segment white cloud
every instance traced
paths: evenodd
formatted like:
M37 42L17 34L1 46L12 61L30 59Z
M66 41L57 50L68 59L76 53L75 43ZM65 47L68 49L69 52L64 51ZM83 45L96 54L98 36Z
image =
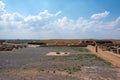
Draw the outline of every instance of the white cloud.
M4 4L1 0L0 2L0 15L5 12L5 2Z
M14 22L23 21L24 17L18 13L12 13L14 14L6 13L0 16L1 20L2 20L7 22L16 21Z
M5 4L1 1L0 2L0 9L4 9L5 8Z
M63 12L61 11L58 12L54 15L57 16L61 14Z
M34 16L32 15L27 16L24 20L27 22L28 21L36 21L40 20L47 19L53 16L53 14L51 14L47 11L49 10L44 10L44 11L39 13L39 14Z
M39 13L39 16L43 18L48 18L53 16L53 14L51 14L47 11L49 10L44 10L44 11Z
M60 38L120 38L120 36L117 34L120 34L120 17L112 21L105 22L95 19L100 19L106 17L109 13L110 12L106 11L102 13L96 14L94 14L90 17L93 19L86 19L82 17L81 17L76 20L70 19L66 16L60 18L56 17L61 14L62 11L59 11L55 13L54 14L49 12L48 10L44 10L44 11L39 13L36 15L32 15L24 16L19 13L10 13L6 11L6 12L1 14L0 17L0 38L28 38L43 39ZM0 10L2 10L2 8L5 12L5 5L1 0L0 3ZM111 34L112 32L112 35L108 35Z
M109 15L110 12L106 11L102 13L93 14L91 17L93 19L100 19L104 18Z

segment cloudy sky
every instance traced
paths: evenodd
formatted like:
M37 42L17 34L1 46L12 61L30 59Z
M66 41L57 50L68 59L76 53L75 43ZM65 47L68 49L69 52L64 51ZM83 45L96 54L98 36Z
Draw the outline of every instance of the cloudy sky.
M120 39L120 1L118 0L0 0L0 39L89 39L93 38L94 39Z

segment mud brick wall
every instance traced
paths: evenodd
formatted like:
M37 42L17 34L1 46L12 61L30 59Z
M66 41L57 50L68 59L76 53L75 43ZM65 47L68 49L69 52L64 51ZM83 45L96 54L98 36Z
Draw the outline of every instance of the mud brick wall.
M91 51L96 54L97 50L96 51L96 46L94 46L88 45L87 48Z
M94 46L89 45L89 46L86 47L95 54L106 60L110 62L114 65L120 67L120 55L119 54L115 54L111 52L107 51L104 51L98 47L97 49L97 53L96 51L96 47Z
M117 49L117 54L120 54L120 48Z

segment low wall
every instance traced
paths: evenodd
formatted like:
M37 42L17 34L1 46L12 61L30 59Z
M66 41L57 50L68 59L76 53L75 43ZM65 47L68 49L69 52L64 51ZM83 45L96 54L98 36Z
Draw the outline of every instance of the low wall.
M40 47L40 45L28 45L28 47L32 47L37 48L35 47Z
M86 47L95 54L106 60L110 62L114 65L118 67L120 67L120 55L118 54L113 53L108 51L104 51L98 47L96 48L97 47L93 46L90 45ZM97 52L96 50L97 49Z
M96 47L94 46L88 45L87 48L91 51L96 54L97 50L96 52Z

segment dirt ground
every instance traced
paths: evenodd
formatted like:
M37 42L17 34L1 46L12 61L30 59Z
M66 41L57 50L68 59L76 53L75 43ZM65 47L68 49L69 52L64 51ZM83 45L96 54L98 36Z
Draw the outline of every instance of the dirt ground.
M0 80L120 80L120 68L118 68L114 66L108 62L92 54L89 51L81 49L82 48L59 47L41 47L37 48L27 48L10 51L1 51L0 54ZM70 55L68 56L46 56L47 53L52 52L57 52L60 51L70 52Z

